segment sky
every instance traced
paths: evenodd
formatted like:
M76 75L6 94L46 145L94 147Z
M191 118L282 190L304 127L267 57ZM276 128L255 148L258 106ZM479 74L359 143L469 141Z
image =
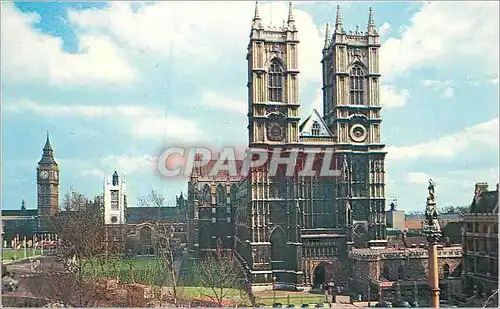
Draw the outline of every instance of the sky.
M104 174L116 170L127 175L128 203L134 206L138 197L155 188L173 203L177 194L187 191L187 180L167 180L158 178L153 162L163 149L178 145L217 146L247 145L247 72L246 51L255 2L111 2L1 3L2 149L2 209L19 209L23 198L29 208L36 208L36 169L48 130L60 172L60 197L72 189L92 197L102 193ZM300 114L303 119L315 108L322 114L321 81L321 57L326 23L334 23L336 6L340 5L345 30L365 29L371 5L381 38L380 62L382 77L381 96L383 124L381 138L387 146L387 196L389 200L397 198L398 208L410 211L424 210L428 178L435 180L438 206L471 204L475 182L488 182L493 189L498 181L499 133L498 107L499 11L498 2L342 2L296 1L294 5L294 13L299 34ZM260 11L264 23L280 25L287 16L288 2L260 2Z

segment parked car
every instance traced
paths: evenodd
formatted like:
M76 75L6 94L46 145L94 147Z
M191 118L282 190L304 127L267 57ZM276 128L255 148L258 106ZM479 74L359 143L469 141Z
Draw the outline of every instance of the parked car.
M281 282L277 282L273 284L273 288L274 290L291 291L299 291L299 290L296 285L292 283Z
M382 301L378 302L375 306L375 307L382 308L392 308L392 304L389 302Z

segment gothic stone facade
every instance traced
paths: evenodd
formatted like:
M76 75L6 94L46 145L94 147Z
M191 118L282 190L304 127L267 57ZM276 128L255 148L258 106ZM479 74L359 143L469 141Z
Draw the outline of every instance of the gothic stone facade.
M498 183L496 190L488 190L488 184L484 183L478 183L475 187L475 192L473 201L471 204L469 213L464 215L463 222L463 241L464 261L463 274L465 295L470 297L475 296L477 304L470 303L466 306L482 305L485 301L498 287L498 220L499 190ZM498 305L498 297L495 297L487 306L493 306Z
M333 35L327 34L323 51L323 77L324 117L315 111L299 125L299 36L291 6L287 23L281 28L263 26L257 6L251 29L248 53L249 146L264 149L270 152L278 148L297 148L304 152L312 148L333 152L332 165L343 170L342 178L268 176L266 168L255 169L240 183L237 198L236 249L254 284L269 284L274 281L309 285L315 283L312 269L322 261L334 264L329 270L340 281L347 281L347 275L343 270L348 258L347 253L352 247L385 246L385 192L384 147L380 139L381 107L379 99L380 79L378 59L379 39L370 10L367 30L347 33L343 28L339 9Z
M352 290L362 296L365 300L370 292L372 299L378 299L390 301L394 301L397 294L397 289L400 289L401 296L404 300L409 302L417 299L421 305L429 305L428 300L428 253L427 248L407 248L401 249L391 248L383 249L353 249L349 255L350 261L349 265L351 276L349 285ZM438 249L438 261L441 295L442 300L448 299L449 290L454 289L461 279L462 248L458 246L452 247L440 247Z
M188 250L190 257L195 259L204 257L207 253L216 251L220 244L224 250L233 250L234 246L234 223L236 211L235 204L237 189L237 183L242 179L239 177L230 177L226 171L220 171L217 175L209 176L210 171L216 162L212 161L205 166L197 168L190 176L188 184L188 197L187 224ZM235 165L238 169L241 168L241 161L237 161Z

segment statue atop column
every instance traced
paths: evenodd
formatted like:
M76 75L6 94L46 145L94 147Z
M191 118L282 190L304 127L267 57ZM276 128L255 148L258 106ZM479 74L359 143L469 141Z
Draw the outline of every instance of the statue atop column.
M435 183L431 178L429 181L428 192L429 196L427 198L426 209L425 213L426 223L425 229L429 235L429 237L435 238L440 236L441 231L438 219L439 214L437 209L435 197Z

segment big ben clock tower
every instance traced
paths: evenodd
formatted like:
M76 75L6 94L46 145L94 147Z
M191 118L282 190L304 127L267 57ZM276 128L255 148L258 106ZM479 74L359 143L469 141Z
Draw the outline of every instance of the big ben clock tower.
M38 210L38 228L39 232L48 232L47 218L58 213L59 197L58 193L59 185L59 169L53 155L53 150L49 138L48 133L45 145L43 149L43 154L41 159L38 163L37 172L37 184L38 190L37 194Z

